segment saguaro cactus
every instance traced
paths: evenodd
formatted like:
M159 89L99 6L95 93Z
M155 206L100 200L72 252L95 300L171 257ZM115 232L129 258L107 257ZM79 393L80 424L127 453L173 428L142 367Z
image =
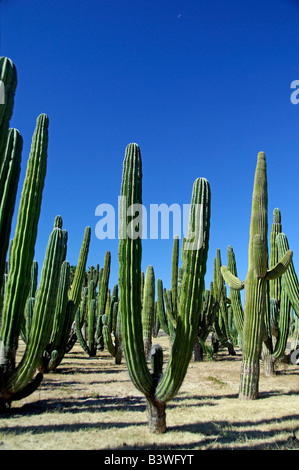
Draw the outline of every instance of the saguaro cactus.
M131 213L137 203L138 212L142 206L142 166L140 149L137 144L129 144L126 149L121 188L119 257L119 293L123 344L125 357L131 379L138 390L146 396L150 431L159 433L166 432L166 419L165 410L166 404L178 391L184 379L192 353L196 334L203 290L209 239L210 211L210 189L208 181L203 178L199 178L194 182L192 195L189 225L188 250L186 250L186 268L182 282L181 299L177 320L176 335L167 366L164 374L162 374L162 349L158 347L153 348L152 361L152 374L148 368L144 349L142 331L140 283L141 285L141 236L140 217L137 223ZM193 246L190 242L191 232L195 233Z
M267 215L267 182L266 159L264 152L259 152L257 160L253 191L249 241L248 256L248 269L245 281L243 282L235 276L224 266L221 267L221 272L225 280L231 289L240 290L245 287L244 317L243 344L243 352L241 372L240 391L240 398L254 399L258 397L259 373L259 364L262 342L262 330L266 304L266 297L267 281L271 279L275 279L281 276L286 270L292 258L292 251L287 251L285 255L275 266L268 270L268 256L267 233L268 226Z

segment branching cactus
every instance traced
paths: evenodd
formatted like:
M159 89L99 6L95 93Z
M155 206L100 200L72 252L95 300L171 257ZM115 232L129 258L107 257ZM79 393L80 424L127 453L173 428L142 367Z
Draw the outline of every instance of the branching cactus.
M263 345L263 354L262 354L264 369L264 373L268 376L275 374L274 365L277 360L283 357L286 349L290 323L290 311L291 307L290 302L285 290L284 284L282 280L287 274L286 272L281 278L275 279L269 281L269 297L265 319L265 337ZM270 254L269 267L270 269L277 264L279 257L277 242L277 236L282 232L281 217L280 209L275 208L273 212L273 220L270 235ZM287 271L288 273L291 269L292 261Z
M14 237L9 259L9 270L4 299L1 330L0 331L0 367L3 374L10 374L15 366L15 358L21 326L24 318L25 305L29 294L31 278L31 270L33 261L37 230L42 198L42 194L46 172L47 156L48 134L48 117L43 114L38 117L35 131L33 136L30 154L27 165L27 168L20 201Z
M266 158L264 152L258 153L253 190L249 242L248 255L248 270L244 283L229 271L227 267L223 266L221 268L222 275L231 289L241 290L245 287L244 318L243 343L240 388L239 398L254 399L258 397L259 379L260 372L259 365L263 335L262 331L266 305L267 281L271 279L275 279L279 277L287 270L292 258L292 251L287 251L274 267L268 270L268 255L267 232L268 227L267 214L267 181Z
M43 374L40 372L33 378L35 372L40 366L42 359L42 353L47 344L51 330L53 321L53 312L55 307L58 288L60 267L65 257L66 251L67 233L59 228L55 227L51 233L47 247L41 275L40 283L36 293L33 310L32 323L24 355L17 367L12 367L12 363L5 363L2 365L1 378L1 403L2 409L10 405L11 401L15 401L23 398L30 394L35 390L42 380Z
M241 347L242 345L242 341L244 321L244 312L241 298L240 291L234 289L230 289L229 297L231 304L233 315L234 324L238 333L238 341ZM228 268L233 275L237 277L238 276L237 272L237 268L235 256L233 248L229 245L227 251L227 256Z
M148 369L143 342L141 308L141 238L142 230L140 217L134 221L135 210L142 211L142 166L140 149L137 144L129 144L126 149L121 188L119 260L119 291L122 333L124 352L129 373L132 381L138 390L145 395L147 403L149 427L152 432L162 433L166 431L166 403L173 398L178 391L184 379L191 358L196 335L203 290L209 239L210 213L210 189L208 181L202 177L194 181L189 222L188 250L186 250L186 268L182 282L181 295L181 300L177 317L176 335L164 375L162 369L162 349L158 347L153 347L152 360L152 371Z

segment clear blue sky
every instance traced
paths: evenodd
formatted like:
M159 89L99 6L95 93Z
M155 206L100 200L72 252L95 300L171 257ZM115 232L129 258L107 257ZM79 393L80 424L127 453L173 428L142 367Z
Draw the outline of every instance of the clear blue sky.
M67 259L74 265L77 261L85 227L91 225L92 235L88 265L103 264L105 252L109 249L112 254L111 288L118 278L118 240L98 240L95 235L97 204L108 203L117 207L125 148L131 141L140 144L143 160L143 204L148 207L152 203L189 204L194 180L201 175L210 181L212 196L212 209L209 256L206 285L212 280L213 260L218 247L225 264L227 245L232 245L236 254L239 277L244 279L247 271L247 256L252 189L257 153L262 150L266 153L268 168L269 222L271 226L273 208L280 207L283 229L294 252L294 263L299 271L298 207L299 203L299 106L291 103L291 82L299 79L299 2L294 0L211 1L191 0L84 0L1 0L1 37L0 54L11 58L18 68L18 84L11 127L18 128L24 139L24 143L20 189L22 185L33 132L37 116L46 112L50 118L48 166L36 247L36 257L41 267L47 241L56 215L60 214L69 233ZM162 278L166 287L170 287L172 240L145 240L143 244L143 268L152 263L157 278Z

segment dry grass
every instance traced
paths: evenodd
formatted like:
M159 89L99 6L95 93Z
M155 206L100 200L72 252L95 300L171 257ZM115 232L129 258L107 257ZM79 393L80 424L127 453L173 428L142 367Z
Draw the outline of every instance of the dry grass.
M298 406L299 384L299 366L280 364L276 376L268 378L261 374L259 399L252 401L238 400L239 376L241 356L240 352L234 357L228 356L226 351L221 351L214 360L198 363L191 362L184 382L178 394L167 406L167 432L162 435L153 435L148 432L145 398L138 392L129 379L124 360L120 366L114 364L114 360L105 350L95 358L88 358L78 343L54 373L45 374L41 387L23 401L13 402L12 407L6 414L0 415L0 449L19 450L92 450L96 449L123 450L143 449L154 450L248 449L299 449L299 411ZM167 353L169 339L163 336L158 338Z

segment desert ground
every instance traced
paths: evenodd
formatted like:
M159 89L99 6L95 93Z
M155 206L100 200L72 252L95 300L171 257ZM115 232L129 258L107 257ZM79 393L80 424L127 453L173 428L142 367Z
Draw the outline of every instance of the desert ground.
M176 451L193 450L299 450L299 366L281 362L277 365L275 377L265 377L261 364L260 391L259 399L251 401L238 399L241 352L237 349L237 356L229 356L224 348L211 360L207 359L202 362L191 361L183 384L175 398L167 404L166 413L167 432L161 435L151 434L148 429L145 397L133 386L129 377L124 358L120 365L116 365L112 356L105 350L92 358L88 357L77 342L56 370L45 375L39 389L25 399L13 403L8 411L0 415L0 450L172 450ZM169 348L169 338L162 335L153 340L162 345L167 359Z

